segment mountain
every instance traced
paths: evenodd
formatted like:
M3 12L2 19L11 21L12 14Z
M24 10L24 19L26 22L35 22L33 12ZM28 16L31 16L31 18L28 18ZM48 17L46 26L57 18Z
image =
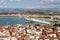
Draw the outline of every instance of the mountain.
M58 8L42 8L38 10L42 10L54 12L60 12L60 9Z
M49 11L52 12L50 11L55 12L60 12L60 9L56 8L43 8L35 9L31 9L19 8L0 8L0 12L21 12L32 11L38 11L36 12L45 11Z
M25 9L19 8L21 9L17 8L0 8L0 12L21 12Z

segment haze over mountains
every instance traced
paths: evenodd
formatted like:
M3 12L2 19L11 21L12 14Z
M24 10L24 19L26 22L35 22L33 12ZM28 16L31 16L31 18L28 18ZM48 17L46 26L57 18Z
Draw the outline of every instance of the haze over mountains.
M60 12L60 9L58 8L45 8L35 9L31 9L19 8L0 8L0 13L3 12L19 12L30 11L49 11L56 12Z

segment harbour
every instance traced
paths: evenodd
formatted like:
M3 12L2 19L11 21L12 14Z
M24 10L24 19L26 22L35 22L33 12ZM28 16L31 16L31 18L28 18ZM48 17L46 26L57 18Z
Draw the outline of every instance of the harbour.
M38 24L36 23L41 24L37 22L33 22L31 23L27 20L23 19L25 18L15 17L10 17L4 16L6 17L0 17L0 25L4 26L5 24L5 26L8 25L13 25L20 24L24 25L33 24ZM28 21L30 23L27 23L25 22Z

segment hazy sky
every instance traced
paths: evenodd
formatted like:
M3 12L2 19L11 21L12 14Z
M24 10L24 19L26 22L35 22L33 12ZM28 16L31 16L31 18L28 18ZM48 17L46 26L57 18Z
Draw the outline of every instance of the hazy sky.
M0 8L30 8L28 9L35 8L60 8L60 0L0 0Z

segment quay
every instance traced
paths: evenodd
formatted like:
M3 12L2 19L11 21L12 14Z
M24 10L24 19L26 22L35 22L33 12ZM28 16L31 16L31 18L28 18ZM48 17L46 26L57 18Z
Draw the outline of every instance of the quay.
M47 22L42 20L31 18L26 18L24 19L29 20L42 23L51 25L50 22Z

